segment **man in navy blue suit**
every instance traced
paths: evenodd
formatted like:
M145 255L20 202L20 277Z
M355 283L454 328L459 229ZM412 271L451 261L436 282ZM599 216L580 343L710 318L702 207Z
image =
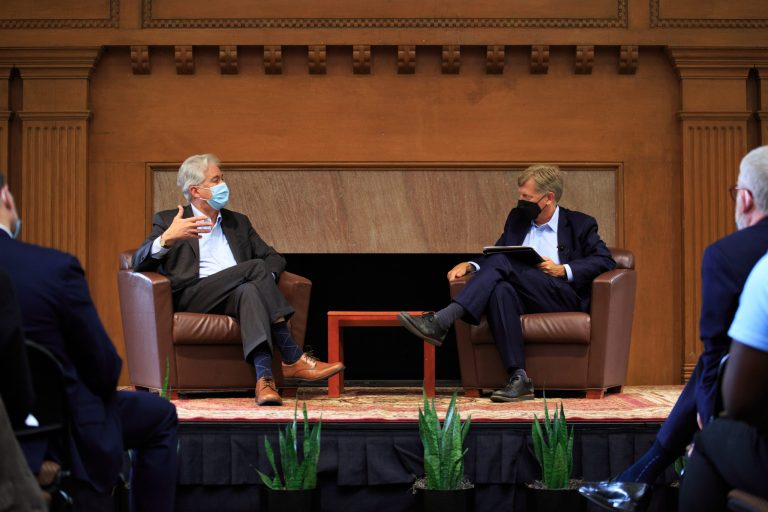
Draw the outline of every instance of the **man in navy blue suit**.
M135 453L131 484L131 507L138 511L173 511L177 465L177 419L175 407L165 399L146 393L116 391L122 363L101 323L89 293L83 270L75 257L62 252L17 241L20 228L20 220L4 178L0 173L0 267L10 275L17 293L23 319L25 336L49 349L63 364L66 383L65 395L71 433L68 449L73 476L85 494L109 493L118 479L124 449L133 449ZM33 472L38 472L44 456L57 457L58 448L52 443L23 443L22 447Z
M453 323L460 318L476 326L485 313L501 358L509 376L508 385L492 394L491 400L498 402L513 401L533 393L532 380L526 375L521 324L518 317L525 313L588 311L592 281L600 274L615 268L615 263L599 234L596 220L590 216L558 206L563 188L562 176L557 166L536 165L526 169L518 178L518 204L509 214L502 234L495 246L531 246L544 260L535 267L502 253L482 257L470 262L460 263L447 273L450 281L473 272L473 277L449 306L437 312L415 317L403 312L398 316L402 325L417 336L439 346Z
M698 429L712 420L718 368L721 359L729 350L731 343L728 331L737 310L740 295L750 271L768 249L768 146L762 146L752 151L742 159L737 184L729 189L735 203L735 220L738 231L719 240L706 248L702 262L702 306L700 320L700 336L704 349L689 380L669 416L661 428L651 449L635 463L618 476L617 480L651 484L667 466L682 454Z

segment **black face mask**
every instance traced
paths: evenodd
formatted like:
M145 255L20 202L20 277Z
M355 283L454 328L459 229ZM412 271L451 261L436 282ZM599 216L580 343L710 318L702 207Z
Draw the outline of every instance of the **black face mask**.
M542 211L537 202L520 199L517 204L517 208L527 220L532 221L537 218Z

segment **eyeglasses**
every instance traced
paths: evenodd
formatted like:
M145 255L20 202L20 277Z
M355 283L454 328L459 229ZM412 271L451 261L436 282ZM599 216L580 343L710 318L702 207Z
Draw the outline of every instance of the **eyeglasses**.
M737 191L742 190L744 190L751 194L752 193L749 189L742 187L738 187L738 185L733 185L728 188L728 191L731 197L734 201L736 201L737 195Z

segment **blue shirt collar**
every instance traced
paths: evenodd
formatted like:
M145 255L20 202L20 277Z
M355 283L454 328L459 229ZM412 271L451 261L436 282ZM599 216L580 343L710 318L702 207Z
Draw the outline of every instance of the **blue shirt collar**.
M556 233L557 232L559 217L559 205L558 205L549 221L544 224L540 225L536 225L535 221L531 221L531 227L535 229L544 229L547 225L550 230Z

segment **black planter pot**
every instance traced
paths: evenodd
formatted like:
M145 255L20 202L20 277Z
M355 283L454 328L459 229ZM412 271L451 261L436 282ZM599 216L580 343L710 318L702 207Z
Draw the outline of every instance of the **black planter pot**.
M452 490L433 490L425 489L421 491L423 498L423 508L424 512L469 512L473 510L473 488L468 489Z
M309 512L313 510L313 506L315 491L314 489L304 490L275 490L267 489L267 496L268 512Z
M581 512L586 511L586 500L580 495L576 489L539 489L528 487L527 491L527 510L530 512L547 512L558 511Z

